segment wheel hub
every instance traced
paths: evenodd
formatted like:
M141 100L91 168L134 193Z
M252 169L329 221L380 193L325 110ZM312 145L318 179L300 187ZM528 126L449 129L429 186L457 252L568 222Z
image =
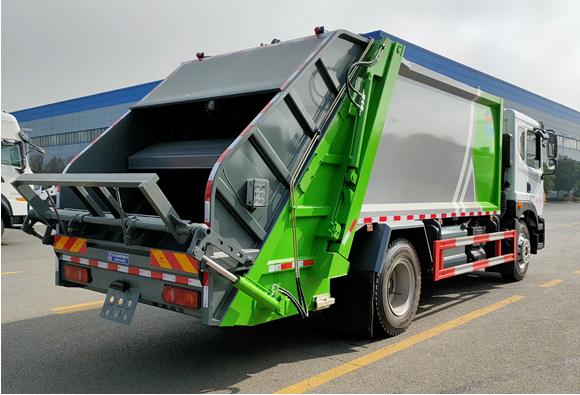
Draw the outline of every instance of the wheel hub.
M408 312L411 307L414 296L415 283L414 282L413 269L411 264L408 260L403 258L398 260L393 266L391 270L387 284L388 298L387 297L390 310L397 316L403 316Z
M518 267L523 268L528 264L530 260L531 250L531 245L529 240L524 235L520 235L518 239L518 250L520 258L518 261Z

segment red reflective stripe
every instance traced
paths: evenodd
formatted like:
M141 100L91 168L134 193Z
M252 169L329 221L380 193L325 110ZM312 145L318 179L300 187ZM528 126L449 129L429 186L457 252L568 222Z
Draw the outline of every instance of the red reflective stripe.
M419 214L419 219L424 219L427 217L423 214L421 214L420 216Z
M108 263L108 268L109 270L118 271L118 265L116 264Z
M447 214L446 213L442 213L441 217L442 215L442 218L446 218L447 216Z
M171 266L173 270L184 271L184 270L179 262L173 253L165 251L161 251L166 258L168 262Z
M430 218L433 219L434 219L438 216L435 214L431 214Z
M381 222L385 222L387 221L387 217L385 216L383 216L379 218L380 223Z
M209 286L209 274L205 272L202 274L204 275L203 284L205 286Z
M209 201L211 196L211 192L213 181L214 180L209 180L206 186L205 199L207 201Z
M71 257L71 262L78 263L80 263L80 258L78 257L73 257L75 256Z
M77 240L76 238L72 238L72 237L68 239L62 249L67 251L71 251L70 250L73 246Z
M139 275L139 270L138 268L130 267L129 266L128 271L129 273L135 275Z
M452 218L453 217L456 217L458 215L455 213L451 213Z
M281 270L289 269L293 267L293 262L287 262L289 263L285 263L281 264Z
M352 232L354 229L356 225L356 218L355 218L352 223L349 229L349 232ZM371 221L372 223L372 218Z
M94 260L89 260L89 265L94 267L98 267L98 261Z
M314 261L312 260L314 259L310 259L305 261L304 260L303 266L312 266Z
M414 218L414 216L412 215L407 215L407 220L413 220Z
M401 220L401 216L394 216L394 220L397 221Z
M151 271L151 278L158 279L163 279L163 274L159 272L157 272Z
M488 242L490 239L490 235L488 234L485 234L481 235L474 235L473 238L473 244L483 243L484 242Z
M473 263L473 270L478 270L484 268L489 267L489 259L485 259L485 260L478 261Z
M364 218L363 222L366 223L372 223L372 218Z
M176 283L187 285L188 285L188 278L183 277L179 276L176 276Z

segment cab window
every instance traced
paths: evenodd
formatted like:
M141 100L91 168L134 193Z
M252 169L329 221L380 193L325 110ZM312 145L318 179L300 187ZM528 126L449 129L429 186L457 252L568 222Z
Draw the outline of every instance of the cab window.
M527 165L533 168L540 169L540 161L537 157L536 147L536 143L537 135L533 131L527 130L527 148L526 152L527 160L526 158Z
M526 135L525 130L523 127L519 127L518 129L519 145L518 143L519 150L519 154L522 160L525 161L525 145Z

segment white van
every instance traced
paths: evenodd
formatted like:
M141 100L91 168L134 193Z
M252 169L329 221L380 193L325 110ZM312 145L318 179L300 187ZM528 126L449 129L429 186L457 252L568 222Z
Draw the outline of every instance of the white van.
M30 143L28 136L21 130L15 117L6 113L1 113L1 181L2 185L1 190L1 205L2 209L1 214L1 232L3 236L4 227L10 227L22 224L28 211L28 204L12 186L11 181L19 175L26 173L32 173L27 160L27 144L34 146L39 153L45 153L42 149Z

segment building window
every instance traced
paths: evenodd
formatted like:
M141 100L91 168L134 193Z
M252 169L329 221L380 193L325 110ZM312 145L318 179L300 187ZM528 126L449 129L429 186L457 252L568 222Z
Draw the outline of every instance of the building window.
M31 139L32 143L33 143L41 147L45 147L59 145L72 144L88 142L92 142L104 132L108 128L97 128L99 129L94 129L82 131L66 133L39 137L35 137Z

